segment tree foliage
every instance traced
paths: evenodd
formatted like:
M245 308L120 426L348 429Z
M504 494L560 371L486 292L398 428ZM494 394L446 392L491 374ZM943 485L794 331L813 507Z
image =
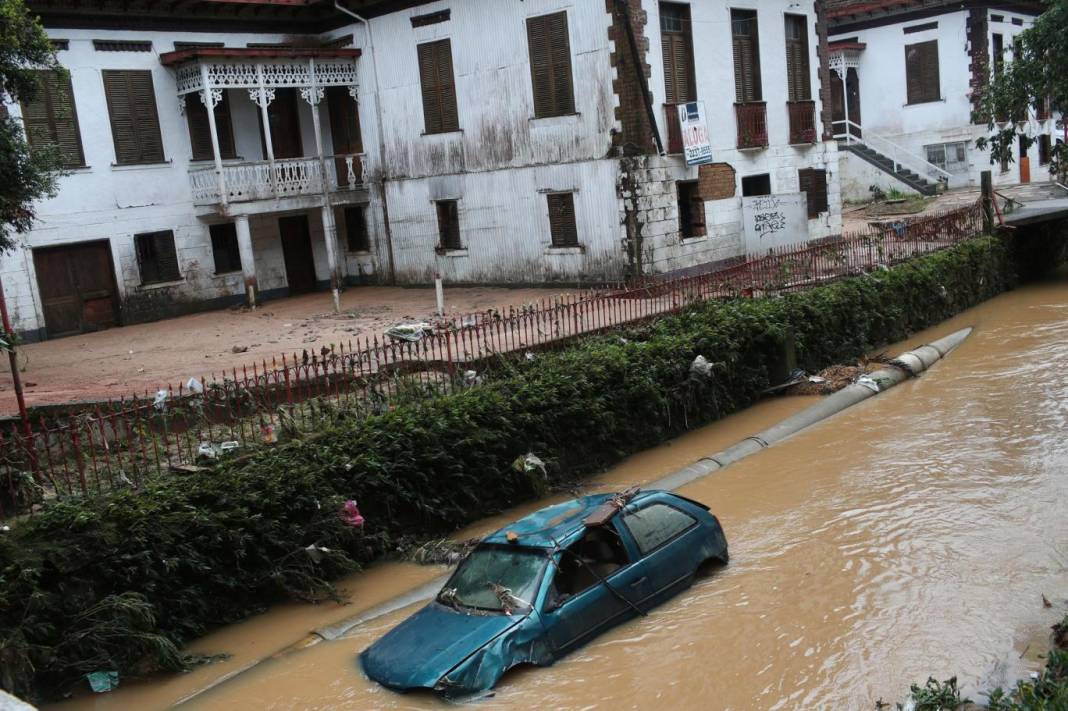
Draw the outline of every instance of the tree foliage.
M30 149L25 138L21 122L6 111L4 104L32 101L38 90L37 70L61 71L54 50L39 21L31 15L21 0L0 0L0 252L14 247L14 234L29 231L35 218L34 201L54 195L62 161L57 149L45 147Z
M1029 121L1038 107L1045 105L1053 112L1064 112L1068 107L1068 29L1068 0L1047 0L1047 8L1036 20L1034 25L1016 36L1011 61L1005 61L1002 69L993 73L989 82L980 91L977 112L979 118L987 120L991 134L976 141L979 149L989 148L991 163L1008 163L1014 160L1018 141L1026 150L1038 139L1030 133L1034 123ZM1056 143L1051 149L1051 172L1063 176L1067 167L1064 143Z

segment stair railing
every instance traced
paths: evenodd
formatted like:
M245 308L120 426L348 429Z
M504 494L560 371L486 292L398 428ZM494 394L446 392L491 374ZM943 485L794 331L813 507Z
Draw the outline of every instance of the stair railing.
M855 144L865 146L889 159L893 162L895 172L900 172L903 167L921 176L942 184L947 185L951 176L949 172L931 163L924 158L911 152L899 144L884 137L863 130L861 126L851 121L839 121L834 124L847 124L846 132L835 134L834 138L849 145ZM862 138L849 129L856 129L856 133L861 134Z

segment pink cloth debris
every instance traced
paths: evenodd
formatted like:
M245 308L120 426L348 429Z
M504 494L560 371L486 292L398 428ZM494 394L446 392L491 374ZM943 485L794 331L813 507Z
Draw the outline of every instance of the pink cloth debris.
M361 515L355 500L347 500L341 509L340 516L343 522L347 525L352 527L359 528L363 526L365 522L365 518Z

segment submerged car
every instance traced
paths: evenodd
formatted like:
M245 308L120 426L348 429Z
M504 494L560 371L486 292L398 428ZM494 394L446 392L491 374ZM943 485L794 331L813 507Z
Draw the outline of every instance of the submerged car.
M359 655L364 671L372 680L397 691L429 688L451 696L473 694L491 689L508 669L523 664L546 666L613 626L649 610L690 585L699 569L707 563L724 564L728 561L727 543L719 522L704 505L669 492L629 490L623 493L588 496L542 509L486 537L459 566L433 602L418 611Z

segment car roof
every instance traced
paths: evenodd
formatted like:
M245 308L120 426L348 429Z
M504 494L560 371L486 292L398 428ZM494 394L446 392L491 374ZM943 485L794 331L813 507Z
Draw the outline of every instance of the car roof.
M513 544L524 547L552 549L569 542L571 537L583 528L583 520L617 494L609 493L592 495L577 498L543 508L501 528L485 538L483 543L492 544L509 544L508 534L513 533L519 538ZM656 490L640 491L629 503L636 503L665 492Z

